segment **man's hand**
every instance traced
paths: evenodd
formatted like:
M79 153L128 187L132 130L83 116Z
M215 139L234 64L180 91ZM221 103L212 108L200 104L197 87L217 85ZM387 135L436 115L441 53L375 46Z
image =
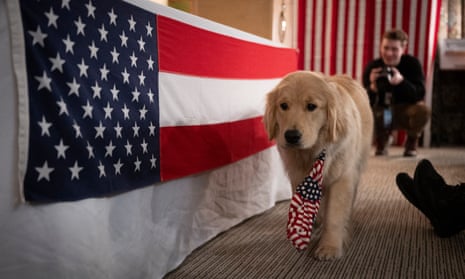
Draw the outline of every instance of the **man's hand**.
M379 68L374 68L371 70L369 78L370 82L370 90L374 92L378 92L378 89L376 85L376 80L378 79L383 68L381 67L377 67Z
M389 79L390 84L395 86L401 83L404 79L402 75L398 70L397 68L393 67L391 67L393 74L393 75L390 80Z

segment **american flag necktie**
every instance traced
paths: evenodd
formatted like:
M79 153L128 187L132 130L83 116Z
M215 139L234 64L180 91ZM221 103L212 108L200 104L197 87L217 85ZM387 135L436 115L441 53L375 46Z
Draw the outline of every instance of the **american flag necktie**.
M307 248L309 243L313 228L319 208L322 195L322 189L323 169L326 151L323 150L314 164L308 176L297 186L296 191L291 200L288 216L287 233L287 238L290 240L297 250L301 251Z

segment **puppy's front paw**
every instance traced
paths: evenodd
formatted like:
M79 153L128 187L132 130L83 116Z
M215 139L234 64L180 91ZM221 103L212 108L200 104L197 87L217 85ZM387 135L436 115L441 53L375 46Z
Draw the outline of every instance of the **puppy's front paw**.
M343 248L341 247L337 247L324 245L320 245L316 250L314 255L316 259L320 260L325 261L335 260L341 258L343 254Z

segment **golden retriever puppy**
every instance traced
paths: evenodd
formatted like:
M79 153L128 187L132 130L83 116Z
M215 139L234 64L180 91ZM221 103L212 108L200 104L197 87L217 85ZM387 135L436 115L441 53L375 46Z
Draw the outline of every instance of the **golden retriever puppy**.
M315 254L316 258L322 260L331 260L341 258L349 241L349 233L351 214L361 173L369 155L371 147L373 130L373 119L368 97L363 87L350 77L340 75L334 76L326 76L320 73L305 71L298 71L288 75L268 94L264 117L264 124L270 139L275 139L278 149L294 191L298 184L302 182L322 150L326 148L326 157L323 173L323 194L317 219L317 225L320 237Z

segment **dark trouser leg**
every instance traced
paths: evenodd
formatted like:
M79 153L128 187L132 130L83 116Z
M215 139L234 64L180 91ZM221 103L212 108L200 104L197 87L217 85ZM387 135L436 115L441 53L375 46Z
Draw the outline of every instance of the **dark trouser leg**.
M384 118L384 110L386 110L382 107L376 107L378 106L374 107L373 106L374 124L374 128L376 144L376 151L375 155L385 155L388 153L387 150L388 143L391 132L390 125L386 126Z
M392 106L393 116L393 129L402 129L406 130L407 134L407 140L405 146L404 156L416 156L416 148L418 143L418 139L430 118L431 112L429 108L423 102L419 102L414 104L401 104Z

